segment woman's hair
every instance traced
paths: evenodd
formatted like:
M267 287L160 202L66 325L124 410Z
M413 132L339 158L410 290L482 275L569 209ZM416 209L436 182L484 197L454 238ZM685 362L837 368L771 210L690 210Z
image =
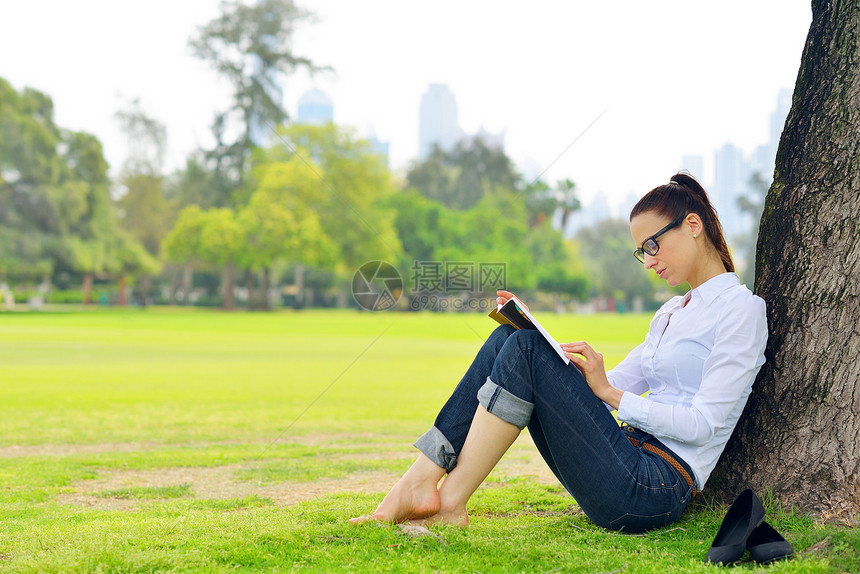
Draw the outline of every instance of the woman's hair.
M630 215L630 221L638 215L649 212L654 212L663 216L669 220L673 220L691 213L696 213L702 220L707 238L715 248L727 271L733 272L735 270L717 213L710 201L705 191L695 178L687 173L680 172L670 178L670 183L656 187L643 196L633 208Z

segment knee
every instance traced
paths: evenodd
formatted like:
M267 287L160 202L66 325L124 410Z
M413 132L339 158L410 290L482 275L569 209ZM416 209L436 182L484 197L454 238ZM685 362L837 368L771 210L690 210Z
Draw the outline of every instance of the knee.
M495 329L491 335L491 337L499 337L505 339L507 338L518 330L510 324L501 324Z
M537 343L543 340L543 336L536 330L519 329L514 331L508 338L509 344L510 346L526 352L536 347L542 351L544 350L542 345L537 345Z
M487 340L487 343L493 347L498 352L502 347L510 336L518 331L511 325L503 324L497 327L491 334Z

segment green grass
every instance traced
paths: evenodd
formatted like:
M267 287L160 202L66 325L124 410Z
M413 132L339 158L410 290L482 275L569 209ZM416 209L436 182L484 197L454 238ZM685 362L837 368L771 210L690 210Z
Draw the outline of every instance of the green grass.
M363 313L347 311L282 312L267 314L160 309L0 315L0 572L311 571L414 571L713 572L701 562L725 510L697 501L678 524L641 536L620 535L594 527L560 486L499 468L472 499L470 528L433 527L438 537L410 538L393 526L349 526L347 519L375 507L391 480L406 469L416 454L409 444L427 428L494 323L482 315ZM852 572L860 570L860 539L853 529L820 524L768 502L768 520L794 544L798 557L766 568L770 572ZM612 366L645 335L648 315L554 316L542 312L541 321L561 340L589 340ZM528 446L519 445L507 456L515 462L536 456ZM756 570L749 562L738 565L741 570Z
M133 487L99 491L94 495L103 498L134 499L138 500L145 499L159 499L178 498L192 496L191 484L185 484L153 487L149 486L145 487Z

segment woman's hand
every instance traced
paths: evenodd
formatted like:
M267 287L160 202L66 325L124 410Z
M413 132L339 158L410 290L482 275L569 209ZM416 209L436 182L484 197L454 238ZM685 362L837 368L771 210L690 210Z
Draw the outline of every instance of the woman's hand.
M618 409L623 392L610 385L606 373L602 354L597 352L585 342L574 342L560 345L565 354L578 369L583 373L590 388L596 396L614 408Z
M503 305L509 301L514 295L513 293L503 290L497 290L497 302L499 305ZM523 303L523 307L528 311L528 307Z

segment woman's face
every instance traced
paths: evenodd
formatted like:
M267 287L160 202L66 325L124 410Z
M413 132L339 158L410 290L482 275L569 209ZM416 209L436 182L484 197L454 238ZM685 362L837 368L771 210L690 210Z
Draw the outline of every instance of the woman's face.
M696 248L693 236L693 231L689 216L678 225L661 234L655 240L659 246L655 255L644 254L644 264L646 269L653 269L655 273L673 287L687 282L694 268L696 257ZM634 217L630 223L631 234L635 245L638 249L646 241L673 221L655 212L645 212Z

